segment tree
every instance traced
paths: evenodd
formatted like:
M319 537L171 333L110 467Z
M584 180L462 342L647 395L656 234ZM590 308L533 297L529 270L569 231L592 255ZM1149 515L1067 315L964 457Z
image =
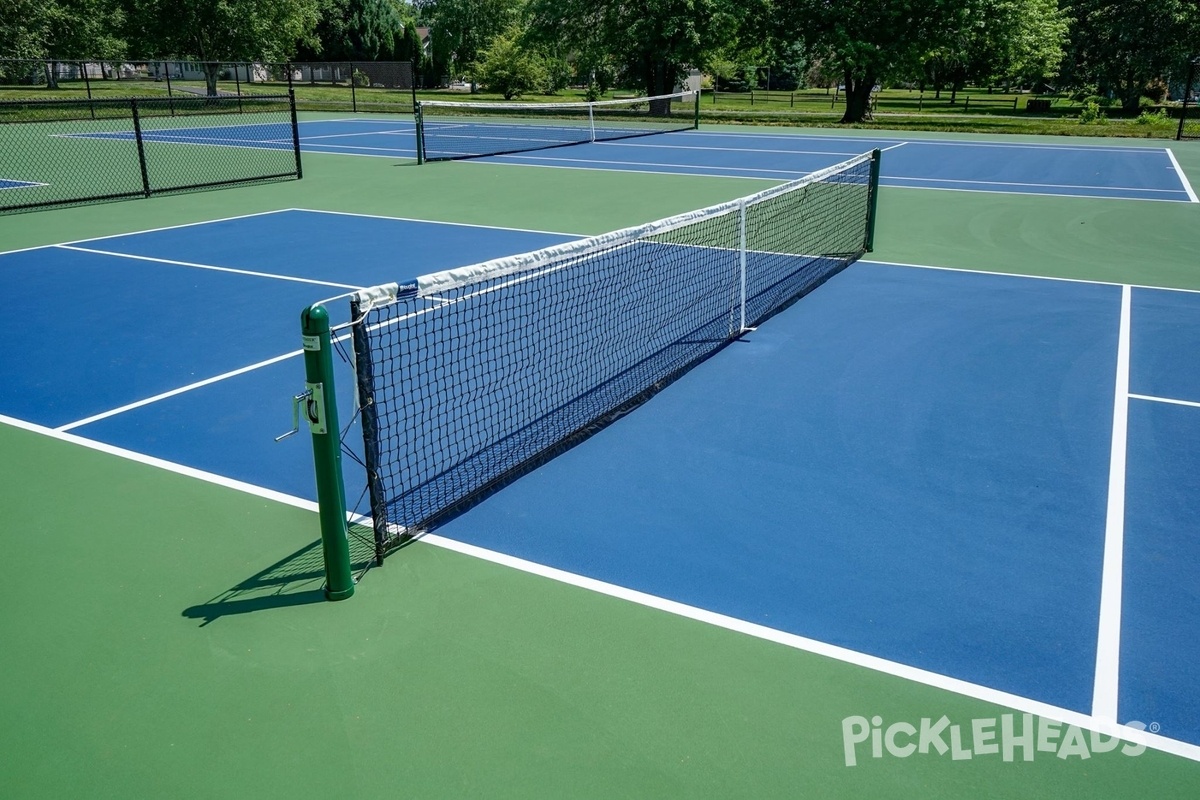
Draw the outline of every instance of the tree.
M846 109L841 121L847 123L863 121L869 116L871 92L878 81L893 74L914 71L928 54L942 48L952 48L983 0L918 0L841 0L835 4L824 0L778 0L779 20L790 30L799 32L812 55L820 59L826 69L836 69L845 84Z
M530 35L543 42L556 42L565 49L574 52L580 64L586 67L611 61L625 85L638 86L648 95L669 94L684 76L688 67L705 68L717 57L723 45L736 35L738 23L751 5L730 0L643 0L631 3L624 0L529 0Z
M382 56L390 58L394 45L394 38L401 30L403 24L395 6L388 0L317 0L318 22L314 31L315 42L311 45L301 44L298 50L302 60L328 59L332 61L377 60Z
M476 63L494 39L517 23L523 0L429 0L418 5L418 12L429 21L432 31L435 62L442 63L459 75Z
M38 0L0 0L0 54L7 58L20 59L38 59L48 56L46 46L50 29L52 4Z
M993 0L996 22L989 27L987 41L982 43L976 58L981 67L981 77L990 77L1003 83L1023 85L1042 82L1057 75L1064 56L1070 22L1066 14L1059 6L1058 0Z
M549 76L539 55L521 46L519 42L520 32L514 28L494 38L475 68L475 76L486 89L502 93L507 101L526 92L547 87Z
M1200 37L1200 8L1194 0L1140 0L1136 3L1118 0L1070 0L1066 13L1075 20L1071 27L1069 62L1071 67L1068 77L1077 87L1093 83L1100 93L1116 95L1126 111L1137 111L1141 95L1153 84L1180 68Z
M217 95L217 78L221 61L283 61L291 57L299 40L310 43L317 20L317 0L127 0L130 4L131 38L139 53L194 58L204 65L208 95Z

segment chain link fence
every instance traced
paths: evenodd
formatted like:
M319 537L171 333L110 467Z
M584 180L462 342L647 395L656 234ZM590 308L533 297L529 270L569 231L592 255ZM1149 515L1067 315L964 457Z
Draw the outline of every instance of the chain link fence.
M247 96L170 96L149 98L35 99L0 103L0 212L135 197L203 188L302 177L302 171L294 100L289 94Z
M239 97L295 91L300 110L361 111L412 113L415 101L414 66L409 62L321 62L237 63L178 60L72 61L0 59L0 88L31 97L52 92L55 96L97 99L112 97Z

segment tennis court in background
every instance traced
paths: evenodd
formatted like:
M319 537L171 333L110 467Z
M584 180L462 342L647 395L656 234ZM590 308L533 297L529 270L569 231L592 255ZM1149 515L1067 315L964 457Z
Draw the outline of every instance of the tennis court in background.
M647 606L999 706L1085 725L1093 718L1146 723L1152 747L1200 762L1200 644L1188 633L1200 626L1200 540L1193 535L1200 508L1200 292L1137 281L1076 280L965 269L969 264L895 263L883 241L871 254L697 367L638 409L450 521L367 576L355 599L329 608L354 608L376 581L420 581L420 551L465 552ZM0 419L11 425L75 437L309 504L315 499L308 435L274 441L290 424L289 400L305 382L297 316L305 305L352 290L573 241L586 231L451 223L395 213L344 213L295 203L262 212L210 214L208 219L0 253L0 290L21 313L0 363ZM807 174L874 147L884 148L882 185L906 197L913 188L1005 194L1004 203L1196 203L1196 197L1174 154L1165 148L861 138L704 130L405 170L445 171L462 191L527 165L558 177L567 196L610 172L782 180ZM309 153L411 158L413 127L395 120L302 121L301 146ZM206 626L327 608L209 603ZM344 463L351 504L366 478L349 458ZM308 178L296 185L247 190L301 198ZM342 364L339 388L346 409L351 406L351 370ZM346 647L369 662L373 634ZM345 440L361 452L361 434L352 423ZM399 608L395 625L425 624ZM80 301L62 314L62 286ZM349 306L333 303L334 323L345 321ZM281 660L268 670L282 676L296 669ZM730 197L747 193L744 181L731 181ZM169 567L187 585L187 563ZM193 588L193 606L212 596ZM842 740L829 731L836 762ZM270 567L250 559L242 572Z
M908 140L893 138L855 138L763 132L738 133L701 131L667 133L652 137L581 145L566 149L488 157L483 161L531 166L749 178L768 180L792 180L876 147L884 151L882 185L915 188L1190 202L1197 202L1195 192L1167 149L1086 144L1028 144L961 140ZM300 127L304 151L393 158L415 158L416 148L412 125L389 120L347 120L309 121Z
M885 151L882 185L924 189L1183 202L1197 202L1197 195L1168 148L1089 144L1010 143L954 139L848 138L824 135L699 130L665 133L651 137L577 145L573 147L482 158L484 162L555 168L776 180L793 180L875 147ZM408 160L417 158L414 123L403 119L365 118L307 120L300 124L301 150L307 152ZM185 126L147 133L147 141L184 146L214 145L291 150L292 141L270 126L231 124L190 128ZM132 133L71 134L76 139L131 141ZM506 128L496 123L497 136L502 138Z

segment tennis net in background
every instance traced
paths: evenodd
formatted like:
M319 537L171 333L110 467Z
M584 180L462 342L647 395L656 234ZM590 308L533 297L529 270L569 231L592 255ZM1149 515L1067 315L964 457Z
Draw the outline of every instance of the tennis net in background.
M378 558L411 535L434 527L648 399L693 366L840 271L869 249L875 181L872 168L875 152L756 195L656 222L534 252L361 291L352 296L351 317L371 510Z
M599 141L606 141L696 128L698 124L698 92L684 92L665 96L577 103L527 103L424 101L416 105L418 162L426 162L498 155Z

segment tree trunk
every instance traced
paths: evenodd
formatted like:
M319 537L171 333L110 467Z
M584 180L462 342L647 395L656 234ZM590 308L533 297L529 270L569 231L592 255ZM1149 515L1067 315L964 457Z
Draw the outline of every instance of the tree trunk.
M43 63L47 80L47 89L58 89L57 72L57 62L49 61Z
M208 97L214 97L218 96L218 90L217 85L220 66L220 62L203 62L203 69L206 85L206 92Z
M845 123L854 123L866 121L871 118L870 101L871 93L875 83L875 76L869 73L856 80L848 69L845 74L845 86L846 110L840 122Z
M669 76L673 76L674 72L670 65L655 59L652 55L646 54L642 60L646 71L645 80L647 96L654 97L665 95L670 93L674 87L668 84ZM649 112L651 116L662 117L669 116L671 112L671 104L669 100L657 100L650 103Z

